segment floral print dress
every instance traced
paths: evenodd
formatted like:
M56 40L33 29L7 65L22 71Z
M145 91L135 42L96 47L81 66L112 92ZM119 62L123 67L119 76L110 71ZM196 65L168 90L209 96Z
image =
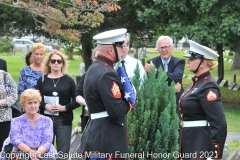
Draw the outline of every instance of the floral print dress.
M27 67L22 68L20 72L19 82L18 85L18 94L20 94L25 90L31 88L35 89L37 81L42 75L42 71L36 71L32 70L30 66L25 66Z
M0 123L2 122L11 121L12 117L12 111L11 106L16 102L18 98L17 91L17 87L15 82L10 74L2 70L0 70L0 99L6 99L7 105L7 107L1 106L0 107Z

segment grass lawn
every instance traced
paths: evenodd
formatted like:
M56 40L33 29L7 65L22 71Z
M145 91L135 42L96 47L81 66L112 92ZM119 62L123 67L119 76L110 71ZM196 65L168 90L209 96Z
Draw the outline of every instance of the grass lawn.
M235 150L235 149L239 147L240 145L240 141L236 140L234 140L230 142L227 142L227 144L229 147L229 157Z

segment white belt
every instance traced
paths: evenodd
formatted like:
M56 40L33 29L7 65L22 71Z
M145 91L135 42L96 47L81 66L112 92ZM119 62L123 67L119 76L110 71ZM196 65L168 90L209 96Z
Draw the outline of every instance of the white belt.
M181 121L180 125L181 125L182 128L187 127L193 127L206 126L210 126L210 124L205 120L201 120L199 121Z
M109 116L107 112L108 111L105 111L97 113L92 113L91 115L91 119L95 119L107 117Z

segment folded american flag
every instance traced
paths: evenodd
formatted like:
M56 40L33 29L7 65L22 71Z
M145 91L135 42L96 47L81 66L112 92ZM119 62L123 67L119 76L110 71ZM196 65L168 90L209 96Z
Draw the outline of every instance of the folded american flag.
M134 87L131 82L127 75L127 74L124 68L120 66L119 66L117 71L119 76L121 80L121 82L123 86L124 98L129 102L132 104L135 104L136 100L136 94L134 90Z

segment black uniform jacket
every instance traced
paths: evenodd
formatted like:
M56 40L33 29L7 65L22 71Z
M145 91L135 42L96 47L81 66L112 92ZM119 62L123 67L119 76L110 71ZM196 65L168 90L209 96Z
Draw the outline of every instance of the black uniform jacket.
M96 152L112 154L113 157L119 157L118 153L128 153L128 149L126 127L126 115L130 108L129 103L123 99L122 89L122 85L119 78L117 74L113 68L113 62L107 58L102 55L98 55L96 60L89 68L86 74L84 82L84 96L90 113L97 113L107 111L109 116L107 117L95 119L90 120L87 127L83 134L81 141L80 150L81 153L88 152Z
M222 158L223 150L227 134L227 126L222 104L221 99L220 91L218 86L208 71L198 77L192 77L193 82L183 93L180 98L179 105L179 109L181 113L181 117L182 121L192 121L207 120L210 126L189 127L181 127L180 136L180 152L185 160L188 153L197 153L197 158L201 158L205 159L210 156L214 158ZM191 155L189 159L195 159Z
M185 61L185 60L181 58L177 58L173 56L171 56L171 58L168 64L168 70L167 74L168 78L167 80L169 84L170 85L173 80L176 84L178 81L181 85L181 89L179 93L176 93L176 104L178 104L179 99L184 90L182 86L182 79L184 71ZM147 63L151 64L150 63L152 60L152 63L156 66L154 67L158 69L161 65L162 68L164 68L162 63L161 56L159 56L157 57L153 58L147 61ZM175 112L179 114L179 111L177 107Z

